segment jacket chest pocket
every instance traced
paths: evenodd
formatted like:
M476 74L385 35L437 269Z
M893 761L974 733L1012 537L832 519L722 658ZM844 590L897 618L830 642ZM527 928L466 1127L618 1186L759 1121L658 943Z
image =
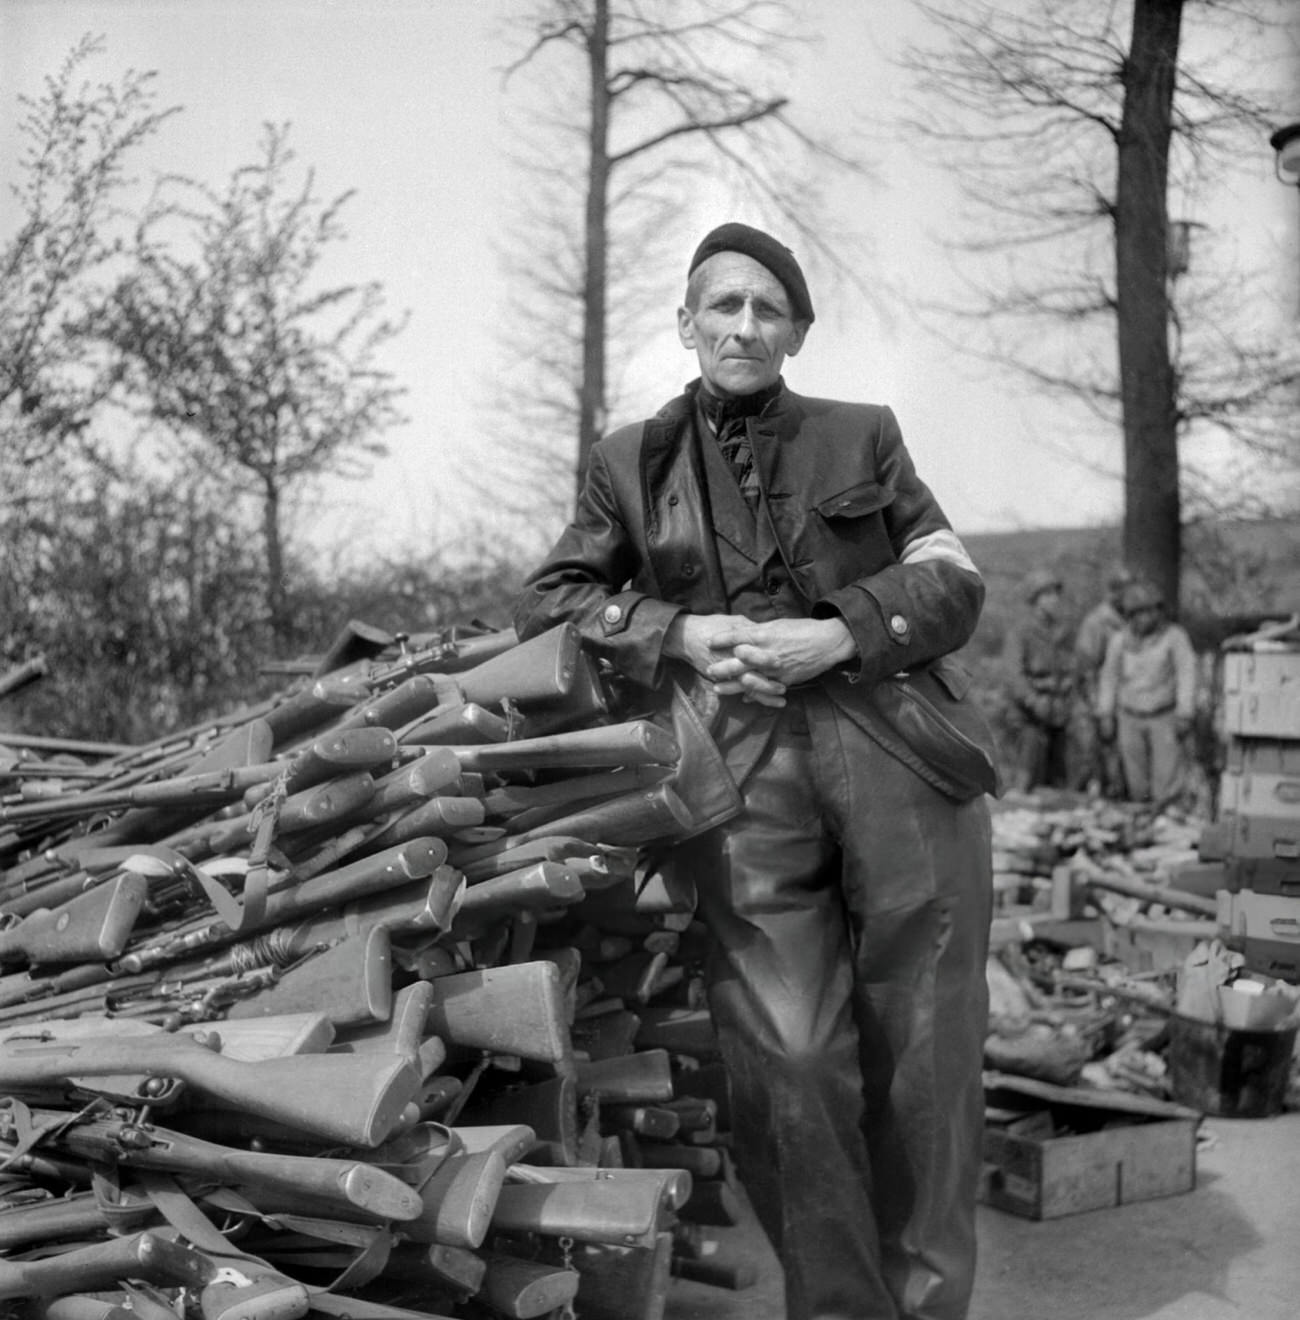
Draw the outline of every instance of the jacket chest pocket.
M896 561L885 520L885 511L896 497L893 491L877 482L860 482L813 504L814 517L811 521L822 541L832 552L848 553L852 561L849 566L855 573L874 570Z

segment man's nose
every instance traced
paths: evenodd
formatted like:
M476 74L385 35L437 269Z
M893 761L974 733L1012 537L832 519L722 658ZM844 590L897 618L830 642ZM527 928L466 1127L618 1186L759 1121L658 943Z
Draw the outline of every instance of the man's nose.
M752 306L746 303L738 314L732 331L737 339L748 341L754 339L757 334L757 321Z

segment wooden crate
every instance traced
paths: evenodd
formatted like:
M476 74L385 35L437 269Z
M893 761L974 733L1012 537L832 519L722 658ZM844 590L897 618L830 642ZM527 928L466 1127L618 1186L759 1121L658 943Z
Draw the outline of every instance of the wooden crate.
M1219 815L1225 831L1227 855L1234 858L1291 861L1300 860L1300 740L1231 738L1227 762L1222 776L1219 797Z
M1247 737L1300 739L1300 647L1274 643L1274 648L1225 652L1223 659L1223 727L1227 734Z
M988 1074L985 1082L987 1117L983 1146L985 1173L979 1197L985 1204L1029 1219L1044 1220L1192 1191L1196 1181L1196 1132L1201 1116L1193 1109L1141 1096L1062 1087L1004 1074Z

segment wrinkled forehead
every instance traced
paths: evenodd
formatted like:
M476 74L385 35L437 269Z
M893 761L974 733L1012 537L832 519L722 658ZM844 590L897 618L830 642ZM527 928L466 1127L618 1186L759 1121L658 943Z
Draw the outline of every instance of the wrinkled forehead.
M781 281L766 266L745 254L725 250L708 258L691 275L687 290L693 290L699 302L710 300L724 294L752 295L753 299L764 299L775 306L786 315L792 315L790 299Z

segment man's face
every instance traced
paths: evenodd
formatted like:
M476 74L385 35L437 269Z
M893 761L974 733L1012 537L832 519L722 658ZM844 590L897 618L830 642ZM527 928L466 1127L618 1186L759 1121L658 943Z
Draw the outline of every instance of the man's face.
M1160 612L1159 607L1149 606L1140 608L1132 612L1129 620L1132 630L1139 636L1147 636L1154 632L1159 622Z
M1039 617L1049 622L1053 622L1057 620L1061 612L1062 598L1060 590L1055 587L1049 587L1039 592L1035 597L1033 603L1033 608Z
M712 392L723 397L751 395L777 382L786 357L799 353L808 326L793 321L789 299L783 285L767 268L744 254L724 251L711 257L696 271L697 307L678 309L679 336L684 347L695 350L703 380Z

